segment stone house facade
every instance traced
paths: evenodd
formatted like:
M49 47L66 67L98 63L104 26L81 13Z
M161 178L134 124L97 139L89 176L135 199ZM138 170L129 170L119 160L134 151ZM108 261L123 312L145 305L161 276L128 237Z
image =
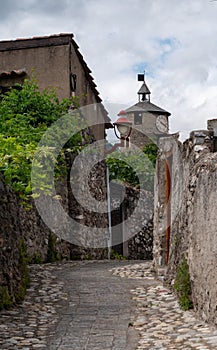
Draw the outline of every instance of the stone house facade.
M102 101L96 88L91 72L79 50L78 46L73 38L73 34L60 34L48 36L4 41L0 41L0 92L4 93L8 88L12 87L17 83L22 83L26 77L28 79L35 78L41 90L49 88L55 89L59 99L66 98L73 96L79 96L79 102L80 106L84 106L94 104L99 104L98 114L96 118L98 124L93 128L94 135L97 140L105 138L105 129L111 127L110 120L106 111L101 103Z

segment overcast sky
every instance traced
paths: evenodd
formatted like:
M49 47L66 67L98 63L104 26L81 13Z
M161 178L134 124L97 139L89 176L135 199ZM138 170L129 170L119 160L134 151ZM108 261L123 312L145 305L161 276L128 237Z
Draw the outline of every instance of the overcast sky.
M207 0L62 0L6 0L0 0L0 40L11 39L41 35L56 34L65 32L73 33L86 62L91 69L103 102L118 103L128 107L137 102L137 92L141 84L137 80L137 73L142 73L146 69L146 82L152 92L151 101L171 113L170 122L170 132L182 131L182 138L187 137L190 130L205 128L207 119L217 118L217 1Z

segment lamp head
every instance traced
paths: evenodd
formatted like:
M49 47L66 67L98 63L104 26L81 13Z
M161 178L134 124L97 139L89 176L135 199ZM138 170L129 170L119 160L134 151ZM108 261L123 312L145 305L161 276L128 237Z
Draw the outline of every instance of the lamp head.
M115 133L118 138L123 139L127 139L130 135L132 128L132 124L128 119L126 116L126 112L122 110L118 114L119 117L115 123L113 123L115 128ZM116 127L120 134L120 137L118 136L116 132Z

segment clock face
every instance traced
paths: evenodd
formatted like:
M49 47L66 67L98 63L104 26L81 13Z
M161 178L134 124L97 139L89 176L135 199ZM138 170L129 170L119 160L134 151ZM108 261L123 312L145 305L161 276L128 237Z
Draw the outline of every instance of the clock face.
M167 133L168 131L168 121L166 116L164 115L159 115L156 120L156 125L157 129L161 132Z

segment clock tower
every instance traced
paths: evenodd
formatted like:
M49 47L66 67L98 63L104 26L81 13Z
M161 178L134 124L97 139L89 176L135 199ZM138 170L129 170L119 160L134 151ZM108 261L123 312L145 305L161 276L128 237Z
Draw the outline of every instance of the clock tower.
M138 81L142 81L142 85L138 92L138 102L134 105L126 109L127 118L132 122L131 142L139 147L142 147L154 139L156 141L159 137L164 135L168 133L169 129L169 123L168 118L171 114L167 111L150 102L150 97L151 93L145 82L145 74L138 74Z

